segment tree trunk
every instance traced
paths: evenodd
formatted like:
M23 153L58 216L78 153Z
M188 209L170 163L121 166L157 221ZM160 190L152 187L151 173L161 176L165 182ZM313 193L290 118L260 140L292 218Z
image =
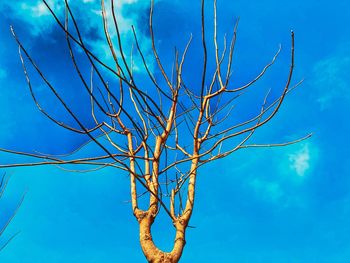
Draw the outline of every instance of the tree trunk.
M183 249L185 245L185 226L182 220L180 219L175 222L176 233L174 242L174 246L171 252L165 252L156 247L153 240L151 232L151 227L154 221L154 217L151 213L143 212L137 216L140 228L140 242L142 250L149 263L177 263L181 257Z

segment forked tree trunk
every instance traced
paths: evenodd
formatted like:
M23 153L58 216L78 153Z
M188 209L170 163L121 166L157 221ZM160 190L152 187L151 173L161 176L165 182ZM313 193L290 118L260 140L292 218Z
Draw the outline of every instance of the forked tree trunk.
M185 231L186 227L182 220L177 220L175 224L176 232L173 248L171 252L165 252L156 247L153 240L151 231L151 227L154 221L154 216L147 212L140 212L137 217L139 224L140 243L143 252L148 261L152 263L177 263L180 259L183 249L185 245Z

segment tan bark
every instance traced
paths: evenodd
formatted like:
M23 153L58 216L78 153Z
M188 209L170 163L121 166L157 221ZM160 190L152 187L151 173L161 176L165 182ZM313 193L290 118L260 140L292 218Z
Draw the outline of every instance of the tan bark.
M154 217L151 213L139 210L135 214L135 215L139 223L139 234L140 242L142 250L147 260L152 263L175 263L179 262L183 250L186 242L185 239L185 233L186 225L185 221L180 218L175 221L174 226L176 228L176 232L174 241L174 245L172 251L168 252L163 251L158 248L155 244L152 237L151 228L154 221Z

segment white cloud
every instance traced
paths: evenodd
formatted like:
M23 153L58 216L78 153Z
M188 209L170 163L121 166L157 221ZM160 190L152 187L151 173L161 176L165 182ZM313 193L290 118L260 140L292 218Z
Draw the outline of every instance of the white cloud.
M340 49L337 53L318 62L314 67L313 72L312 85L317 93L318 97L317 101L319 104L322 111L332 106L337 100L342 99L350 99L348 88L350 84L350 80L348 76L348 70L350 67L350 61L349 50Z
M135 26L137 37L149 67L153 69L154 58L149 56L151 48L150 38L140 33L143 31L138 28L139 12L147 10L149 3L148 1L136 0L122 0L115 2L116 17L118 22L118 26L121 37L124 55L129 63L130 59L131 49L133 48L134 53L133 58L134 61L133 66L133 72L138 71L139 72L142 67L136 66L142 64L141 58L136 51L135 47L134 38L132 31L132 25ZM89 23L91 28L97 29L101 39L97 41L94 39L89 39L87 43L96 51L97 56L101 58L105 61L113 63L111 53L108 45L105 39L103 28L103 20L100 5L98 2L91 11L94 15L94 19L87 19L86 23ZM112 9L110 4L107 0L105 3L107 21L109 34L115 45L115 49L117 50L117 55L120 59L122 57L118 52L118 45L117 34L114 23L112 13ZM138 12L132 13L123 14L123 7L130 4L137 5L138 8Z
M13 18L18 19L26 23L32 34L36 35L41 33L45 33L55 25L55 21L45 4L40 0L20 0L18 1L5 1L0 4L0 11L3 10L9 9ZM76 18L85 22L83 26L97 26L102 29L101 6L101 2L96 0L77 0L73 1L69 1L72 11L76 14ZM142 9L149 5L149 1L137 0L119 0L115 2L116 16L119 24L119 28L122 33L130 30L131 24L136 24L136 20L139 14L129 14L123 17L122 13L124 6L132 4ZM64 7L64 0L46 0L51 9L58 15L62 14ZM112 22L111 7L109 1L105 1L106 12L109 22ZM79 14L85 14L80 16Z
M44 3L40 0L29 0L25 1L21 0L19 1L0 1L0 12L6 12L6 15L12 19L22 21L26 26L27 31L34 36L36 36L44 33L51 29L51 28L54 23L54 21ZM57 0L47 0L53 10L56 12L60 11L62 8L62 2Z
M296 172L297 175L302 176L309 170L311 157L310 155L309 144L305 144L301 149L294 153L289 155L289 159L290 169Z
M113 62L109 48L104 36L103 23L101 11L101 2L96 0L75 0L70 2L71 9L80 23L80 28L85 36L85 43L90 46L94 54L108 64L112 64ZM139 16L139 12L146 10L150 1L136 0L119 0L115 2L115 10L119 29L121 36L125 54L128 62L130 60L131 44L134 40L130 25L136 26L136 30L140 44L147 60L151 62L149 66L152 70L154 58L147 58L147 54L151 47L150 40L147 36L141 34L142 30L137 27ZM48 35L57 24L51 14L45 5L41 0L21 0L19 1L7 1L0 4L0 11L6 7L10 10L12 18L17 19L26 24L28 31L35 37L39 35ZM109 1L105 1L105 5L109 31L110 35L117 48L117 36L113 21L111 7ZM64 0L47 0L49 5L59 17L63 17L64 4ZM131 4L136 6L135 13L123 12L123 8ZM137 66L142 62L135 51L134 59L135 63L134 71L139 71ZM94 32L94 38L89 37L89 32ZM73 27L71 22L70 26Z
M35 17L39 17L47 15L49 15L49 11L43 2L38 2L34 5L28 5L28 4L24 2L20 4L21 10L25 11L30 16L34 18Z

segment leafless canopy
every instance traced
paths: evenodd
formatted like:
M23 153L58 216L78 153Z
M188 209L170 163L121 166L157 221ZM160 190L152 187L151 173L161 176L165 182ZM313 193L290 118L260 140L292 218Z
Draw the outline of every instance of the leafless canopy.
M198 169L205 164L225 157L242 148L282 146L298 142L310 136L288 142L276 144L248 144L257 129L266 124L276 115L288 93L301 83L291 84L294 65L294 33L291 32L290 67L280 96L268 104L269 91L261 102L260 111L252 118L235 123L230 116L234 104L251 86L257 82L274 63L281 50L280 47L269 63L264 66L254 79L239 87L235 87L231 84L233 55L235 48L238 20L233 27L231 40L224 39L223 48L219 49L217 31L216 0L213 1L214 18L213 23L213 35L214 53L207 52L207 28L205 22L205 1L202 0L202 47L203 57L200 87L193 87L183 79L183 71L192 41L192 34L182 52L175 50L172 72L168 72L158 53L153 28L154 0L150 1L149 26L153 58L149 62L141 47L135 27L131 28L134 39L133 45L123 43L113 0L108 3L109 8L105 8L105 1L101 0L101 10L105 39L114 62L113 68L97 57L85 42L76 19L67 0L65 0L65 18L62 22L45 0L43 1L65 35L68 49L77 75L83 87L90 96L91 116L95 123L94 127L87 127L72 110L24 47L13 29L12 33L19 47L19 54L31 95L39 110L56 124L75 133L83 134L89 137L89 142L94 144L103 151L104 155L81 158L72 158L73 154L65 156L27 153L1 149L6 152L36 158L37 162L3 165L1 167L48 165L90 165L94 170L106 167L114 167L129 173L130 180L132 209L140 225L140 235L141 245L148 260L152 260L149 250L156 249L149 232L141 230L149 228L161 207L172 219L177 232L173 252L163 254L159 249L157 253L169 258L175 262L180 258L185 241L184 234L193 210L196 177ZM33 67L70 116L75 120L76 126L71 126L58 120L42 107L35 95L27 69L28 62ZM82 68L77 59L76 52L77 48L84 52L92 70L89 76L84 75ZM148 77L148 82L139 82L134 67L136 55L140 61L140 67ZM149 203L146 208L140 209L138 200L142 196L149 196ZM208 66L209 54L214 54L215 70ZM161 79L154 76L155 70L161 74ZM154 62L156 69L149 67ZM127 55L126 49L131 51L131 55ZM111 37L110 29L115 37Z

